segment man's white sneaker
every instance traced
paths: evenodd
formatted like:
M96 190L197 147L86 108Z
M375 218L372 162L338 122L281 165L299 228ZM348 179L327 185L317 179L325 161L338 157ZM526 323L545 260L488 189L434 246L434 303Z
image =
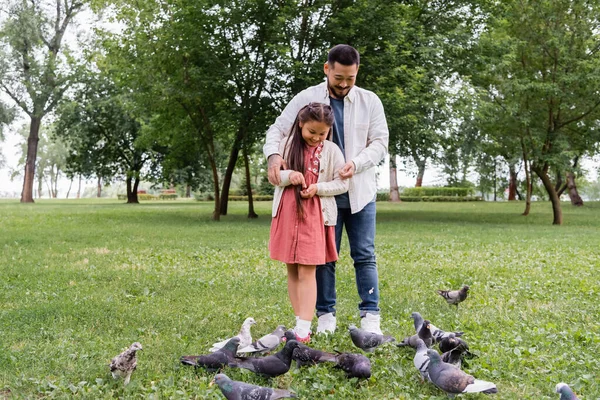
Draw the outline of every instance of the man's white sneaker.
M378 334L382 334L380 327L380 323L381 319L379 314L366 313L365 317L361 318L361 328L366 331Z
M336 329L336 318L333 313L322 314L318 319L318 324L316 332L318 334L322 333L329 334L329 333L333 334Z

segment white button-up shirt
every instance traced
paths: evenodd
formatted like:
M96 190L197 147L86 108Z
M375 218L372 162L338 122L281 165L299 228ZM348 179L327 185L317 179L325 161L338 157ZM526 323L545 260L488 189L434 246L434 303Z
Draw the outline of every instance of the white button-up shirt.
M370 91L354 86L344 99L344 134L345 156L346 161L351 160L355 166L354 176L350 178L348 194L352 213L359 212L370 202L374 199L377 191L376 182L376 166L384 160L388 150L389 132L382 104L377 95ZM280 154L279 149L280 142L289 134L292 125L300 109L311 102L318 102L330 104L329 94L326 81L318 85L307 88L295 96L288 104L272 126L268 129L265 143L263 147L263 152L266 157L275 154Z

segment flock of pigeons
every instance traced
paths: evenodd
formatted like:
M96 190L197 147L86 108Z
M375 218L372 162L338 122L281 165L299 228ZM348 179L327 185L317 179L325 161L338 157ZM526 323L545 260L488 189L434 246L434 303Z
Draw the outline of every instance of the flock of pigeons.
M182 364L205 369L210 372L218 371L225 367L242 368L270 378L279 376L288 372L292 365L292 361L296 361L298 367L323 363L330 363L346 372L347 377L365 379L371 377L371 364L369 358L359 353L330 353L315 349L297 341L294 332L280 325L271 333L253 342L249 328L257 322L252 318L247 318L236 336L214 344L210 349L210 353L204 355L182 356L180 360ZM470 350L465 340L461 338L465 332L447 332L434 326L429 320L424 320L420 313L414 311L411 316L414 322L415 334L405 338L396 345L400 347L409 347L415 349L414 364L420 374L422 382L428 381L451 396L462 393L479 393L490 394L497 393L496 384L477 379L461 370L461 366L466 363L466 359L476 357ZM286 390L269 388L231 380L226 374L218 373L210 384L217 384L227 400L270 400L297 397L294 393ZM110 369L114 378L124 377L126 386L137 366L136 352L142 350L142 345L136 341L127 349L111 360ZM350 324L349 331L351 340L355 346L368 353L372 352L380 345L395 341L394 337L368 332ZM460 290L439 290L438 292L448 303L456 306L467 298L469 287L465 285ZM560 394L560 400L579 400L567 384L559 383L556 387L556 392ZM240 354L255 355L269 353L277 348L281 343L285 343L284 348L273 354L260 357L254 356L240 356ZM440 353L432 348L437 343Z

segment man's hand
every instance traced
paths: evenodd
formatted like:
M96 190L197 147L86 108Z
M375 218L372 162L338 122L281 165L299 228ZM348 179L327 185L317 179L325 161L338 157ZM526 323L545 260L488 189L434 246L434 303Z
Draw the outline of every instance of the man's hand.
M342 179L346 179L350 178L354 175L355 171L355 166L353 162L349 161L339 170L339 174Z
M277 186L281 184L280 171L282 169L287 169L287 163L282 158L279 154L273 154L268 157L268 181L272 184Z
M309 187L304 190L303 189L300 193L301 197L307 199L311 198L316 195L318 189L316 184L311 184Z

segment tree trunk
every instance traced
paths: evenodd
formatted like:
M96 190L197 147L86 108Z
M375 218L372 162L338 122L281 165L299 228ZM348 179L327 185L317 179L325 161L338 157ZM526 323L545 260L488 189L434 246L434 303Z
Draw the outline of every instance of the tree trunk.
M185 196L187 198L191 198L191 187L190 185L186 185Z
M43 175L38 172L38 182L37 197L38 199L42 197L43 195Z
M97 180L97 198L101 198L102 192L102 186L101 177L98 177Z
M555 189L555 187L552 183L547 173L547 168L532 167L532 169L540 178L549 196L553 209L553 225L562 225L562 212L559 198Z
M248 218L257 218L258 214L255 213L253 203L253 198L251 180L250 170L249 157L246 148L244 148L243 153L245 168L245 174L246 182L248 197Z
M400 202L399 191L397 177L397 170L396 155L390 154L389 166L390 184L390 202Z
M210 161L213 177L214 199L215 206L212 219L215 221L220 221L220 204L219 183L219 179L217 167L216 162L212 157L209 157L209 163Z
M133 186L132 184L133 176L128 176L126 181L127 199L127 204L139 204L138 194L137 191L139 182L139 178L137 177L136 176Z
M39 131L41 124L42 116L31 116L30 130L27 145L27 154L25 166L25 171L23 187L20 202L25 203L34 203L33 194L33 187L35 176L35 165L37 156L37 152L39 140Z
M509 186L508 201L512 201L516 200L517 188L517 173L514 166L509 164Z
M521 214L524 216L528 216L530 212L531 206L532 188L531 171L531 167L527 157L527 154L523 138L521 137L520 139L522 150L524 166L526 177L526 204L524 212Z
M571 202L572 206L583 206L583 201L578 192L575 181L575 174L572 172L568 172L567 175L567 182L568 192Z
M413 157L418 168L418 170L415 187L422 187L423 180L426 166L426 160L422 160L418 159L415 157Z
M77 193L76 198L79 199L81 195L81 189L82 175L80 174L79 176L78 189Z
M66 199L70 198L69 197L70 191L72 187L73 182L73 178L71 178L70 183L68 190L66 194Z
M227 168L223 180L223 185L221 191L220 215L227 215L228 207L228 199L232 176L239 156L239 151L241 147L242 141L245 135L245 130L240 128L237 133L234 141L232 145Z
M494 164L493 183L493 201L496 202L497 200L497 169L496 158L494 158Z

